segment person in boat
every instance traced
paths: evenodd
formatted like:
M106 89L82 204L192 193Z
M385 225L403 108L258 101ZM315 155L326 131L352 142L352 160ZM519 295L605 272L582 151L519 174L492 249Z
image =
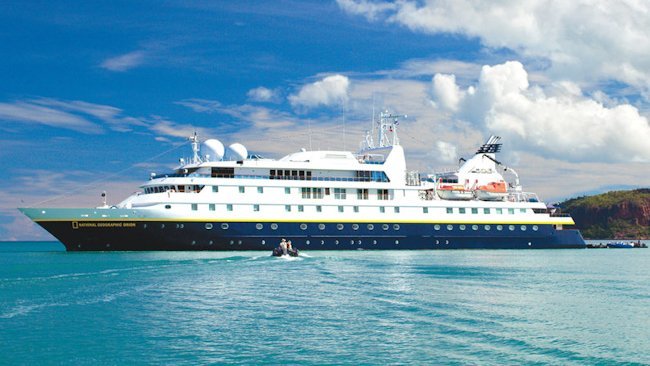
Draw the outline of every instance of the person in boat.
M288 248L290 244L290 242L287 242L283 237L280 244L280 249L282 250L282 254L285 255L287 255L288 251Z

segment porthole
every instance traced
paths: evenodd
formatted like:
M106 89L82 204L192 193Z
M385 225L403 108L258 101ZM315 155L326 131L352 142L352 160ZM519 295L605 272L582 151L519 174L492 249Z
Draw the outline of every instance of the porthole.
M261 240L261 244L264 245L266 244L266 241L265 240Z
M242 244L242 241L240 240L239 239L237 244L240 245Z
M161 229L164 229L165 228L165 224L161 224Z
M356 231L357 230L359 229L359 225L357 224L352 224L352 229Z
M214 243L211 239L208 244L211 245L215 244Z
M355 242L353 241L355 240L351 240L350 243L352 245L354 245Z
M184 228L184 224L181 223L180 226L181 230L182 229Z
M335 245L339 245L339 240L335 240Z
M508 229L511 231L514 231L515 230L515 226L513 225L509 225Z
M143 224L143 228L146 229L147 228L147 224L145 224L147 223Z
M472 225L472 230L477 231L478 229L478 225Z
M393 229L397 231L398 230L400 230L400 225L398 224L394 224L393 227Z
M171 209L171 205L165 205L165 209Z
M337 224L337 228L338 230L342 230L344 229L344 225L342 224Z
M395 240L395 244L398 245L399 244L399 240Z
M453 225L447 225L447 230L449 231L453 230Z
M234 245L234 240L230 240L229 244L232 245Z
M374 225L372 224L368 224L367 227L368 230L372 230L374 229Z
M324 230L325 229L325 225L323 224L319 224L318 227L320 230Z
M459 229L462 231L464 231L466 228L466 226L464 225L459 225Z
M490 231L491 230L491 226L489 225L485 225L484 228L486 231Z
M277 230L278 226L276 223L272 223L271 225L271 229L273 230Z
M324 243L324 240L321 240L320 244L321 242L321 245L324 245L325 241Z
M362 243L362 241L360 240L358 240L358 245L361 245Z
M497 225L496 227L497 231L502 231L503 227L502 225Z
M196 243L196 242L194 239L191 243L192 246L193 244L193 247Z
M377 241L375 240L373 240L373 245L376 245L377 243Z
M310 244L310 240L306 240L305 244L306 242L306 245L308 245Z
M307 224L302 223L301 225L300 223L300 229L302 230L306 230L307 228Z
M437 224L435 225L434 226L434 230L439 231L441 227L439 227L441 226Z
M256 229L258 230L262 230L263 228L263 224L259 223L256 224Z
M520 228L521 231L526 231L527 229L526 225L521 225Z
M385 224L383 224L382 227L383 230L387 230L389 229L389 225Z
M221 227L223 230L227 230L229 228L229 224L227 223L223 223L222 222Z
M214 227L213 226L211 223L206 223L205 225L205 229L210 230Z
M439 240L436 240L435 244L438 245L439 244Z
M533 225L532 228L533 231L538 231L539 227L537 225Z

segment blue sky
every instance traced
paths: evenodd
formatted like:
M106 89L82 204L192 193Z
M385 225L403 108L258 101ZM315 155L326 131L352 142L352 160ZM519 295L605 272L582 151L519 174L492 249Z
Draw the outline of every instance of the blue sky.
M525 188L553 201L590 192L650 185L650 127L647 120L650 77L649 5L633 2L589 1L572 4L549 1L404 1L398 2L341 0L337 1L225 1L1 2L0 7L0 163L6 188L0 191L0 240L50 238L15 209L25 205L84 206L98 205L101 191L106 190L114 203L126 197L153 171L171 170L179 157L189 155L186 139L195 129L203 137L243 143L252 152L278 158L302 147L356 150L374 107L410 115L400 126L410 168L428 172L451 167L460 156L467 156L492 133L505 137L503 160L519 171Z

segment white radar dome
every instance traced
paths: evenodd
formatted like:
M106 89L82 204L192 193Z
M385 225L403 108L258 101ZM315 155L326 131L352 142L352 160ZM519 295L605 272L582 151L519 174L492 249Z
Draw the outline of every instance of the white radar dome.
M245 146L239 143L233 143L228 147L228 151L230 159L237 160L245 160L248 155L248 154L247 150Z
M225 151L224 145L220 141L216 139L207 139L203 144L203 149L206 154L210 155L210 158L216 161L218 161L222 159L224 155Z

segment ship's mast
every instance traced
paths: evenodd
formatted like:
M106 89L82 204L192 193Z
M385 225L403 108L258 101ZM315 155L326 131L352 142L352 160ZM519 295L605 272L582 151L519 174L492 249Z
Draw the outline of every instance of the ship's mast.
M378 139L379 147L387 147L397 145L399 145L399 139L397 133L397 128L399 124L399 118L407 118L407 115L394 115L386 111L384 112L380 112L380 118L378 122Z
M198 137L196 131L195 131L193 135L189 137L190 142L191 142L193 154L192 161L193 164L200 164L202 161L199 154L200 150L200 145Z

